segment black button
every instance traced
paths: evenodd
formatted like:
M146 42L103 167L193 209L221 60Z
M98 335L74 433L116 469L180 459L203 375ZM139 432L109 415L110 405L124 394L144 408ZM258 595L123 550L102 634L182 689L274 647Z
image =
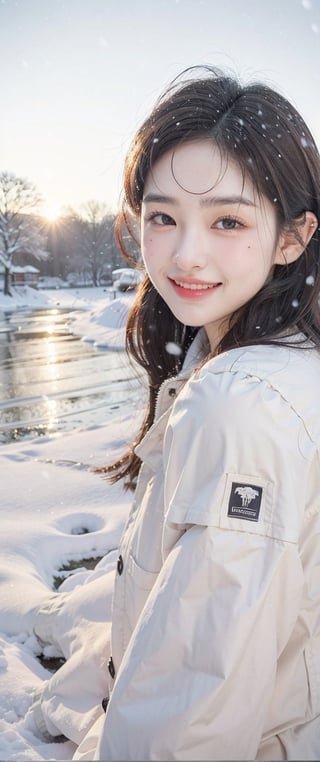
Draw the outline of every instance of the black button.
M113 680L115 676L115 670L113 660L111 655L108 662L108 669L110 676L111 676Z
M106 712L109 701L109 697L105 697L104 699L103 697L102 703L102 707L104 711L105 712Z
M170 397L174 397L176 394L176 389L172 387L173 388L169 388L168 393Z
M123 561L123 559L121 555L120 554L117 563L117 570L119 575L121 575L123 571L124 566Z

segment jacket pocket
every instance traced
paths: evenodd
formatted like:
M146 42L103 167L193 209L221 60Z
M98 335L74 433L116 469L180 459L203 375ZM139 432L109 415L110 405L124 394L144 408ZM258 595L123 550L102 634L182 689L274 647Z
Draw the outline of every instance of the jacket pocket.
M155 581L158 575L158 572L154 572L148 571L139 566L131 554L128 561L128 573L134 586L144 591L149 592L152 588Z
M147 571L138 565L131 554L127 561L126 585L125 596L125 609L126 613L125 622L125 648L127 646L133 631L137 623L139 617L157 577L159 573Z

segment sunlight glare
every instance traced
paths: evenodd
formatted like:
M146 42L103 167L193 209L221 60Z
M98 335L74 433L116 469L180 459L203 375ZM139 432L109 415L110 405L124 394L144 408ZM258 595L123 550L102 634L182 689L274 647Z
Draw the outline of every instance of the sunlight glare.
M61 213L59 207L54 204L50 204L44 211L44 215L46 219L52 222L55 222L59 217Z

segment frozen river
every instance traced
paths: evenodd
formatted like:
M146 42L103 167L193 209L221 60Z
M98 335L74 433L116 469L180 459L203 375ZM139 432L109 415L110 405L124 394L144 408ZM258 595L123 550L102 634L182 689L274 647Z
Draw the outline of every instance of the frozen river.
M143 389L129 364L124 351L99 350L70 333L70 312L57 309L47 309L34 312L18 312L9 314L0 324L0 443L15 441L23 437L59 432L103 423L116 414L130 412L138 405L143 395Z

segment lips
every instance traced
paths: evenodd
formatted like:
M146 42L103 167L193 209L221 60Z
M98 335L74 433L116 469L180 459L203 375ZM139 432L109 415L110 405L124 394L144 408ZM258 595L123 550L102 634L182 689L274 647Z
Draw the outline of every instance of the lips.
M191 300L205 298L209 295L221 285L221 283L213 283L205 282L195 279L188 280L170 277L169 280L176 294L181 298Z
M190 282L182 281L175 279L173 279L174 283L180 287L189 290L206 290L214 288L214 287L219 284L209 284L198 282Z

